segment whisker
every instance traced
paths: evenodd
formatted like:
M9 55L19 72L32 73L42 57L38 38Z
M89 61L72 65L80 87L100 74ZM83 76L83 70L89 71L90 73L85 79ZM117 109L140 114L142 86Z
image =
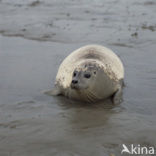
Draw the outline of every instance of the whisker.
M90 95L94 101L98 99L97 98L92 92L90 92L89 91Z
M89 92L86 92L87 101L90 102L92 102L92 100L89 94Z
M95 101L93 96L92 96L91 92L88 92L88 95L92 103L93 102Z

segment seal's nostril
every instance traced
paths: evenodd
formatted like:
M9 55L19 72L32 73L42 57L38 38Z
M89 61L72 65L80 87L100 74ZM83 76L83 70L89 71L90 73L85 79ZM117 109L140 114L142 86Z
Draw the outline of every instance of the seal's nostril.
M74 84L77 84L78 82L78 80L72 80L73 85Z

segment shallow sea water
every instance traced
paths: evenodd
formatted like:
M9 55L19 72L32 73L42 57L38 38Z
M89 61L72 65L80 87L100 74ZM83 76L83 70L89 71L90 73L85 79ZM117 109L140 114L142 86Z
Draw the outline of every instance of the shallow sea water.
M90 1L52 1L48 0L44 1L20 1L0 0L0 7L0 46L0 156L103 156L121 156L122 144L128 145L132 144L150 147L151 146L156 147L156 70L156 21L152 20L156 17L155 1L145 1L139 2L135 0L130 1L126 0L115 1ZM125 86L123 94L123 102L119 105L112 105L109 100L96 104L86 104L69 100L63 97L53 97L43 94L43 91L52 88L59 65L64 58L74 50L82 46L91 43L101 44L110 48L120 57L123 62L125 69Z

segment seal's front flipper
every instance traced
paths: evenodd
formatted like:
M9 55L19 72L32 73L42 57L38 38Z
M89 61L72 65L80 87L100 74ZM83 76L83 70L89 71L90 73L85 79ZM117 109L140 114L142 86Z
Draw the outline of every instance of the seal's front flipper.
M56 86L51 90L45 91L44 94L51 95L52 96L56 96L61 95L61 92L58 86L57 88Z
M115 93L112 98L113 103L116 104L120 104L122 101L122 88L120 86L119 88Z

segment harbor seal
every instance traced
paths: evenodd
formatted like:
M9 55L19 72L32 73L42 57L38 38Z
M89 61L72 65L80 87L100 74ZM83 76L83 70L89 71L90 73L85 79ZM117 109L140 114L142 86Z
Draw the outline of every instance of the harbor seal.
M47 94L54 95L63 95L71 99L74 99L82 101L90 102L94 102L111 97L114 103L119 103L121 97L122 91L122 87L124 76L124 68L122 63L118 56L108 48L98 45L88 45L80 48L71 53L70 55L66 57L59 67L58 72L56 77L55 86L53 90L47 92Z

